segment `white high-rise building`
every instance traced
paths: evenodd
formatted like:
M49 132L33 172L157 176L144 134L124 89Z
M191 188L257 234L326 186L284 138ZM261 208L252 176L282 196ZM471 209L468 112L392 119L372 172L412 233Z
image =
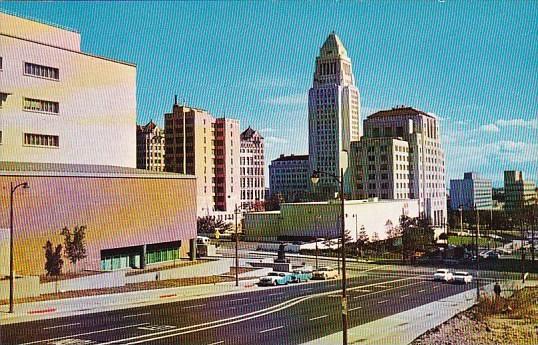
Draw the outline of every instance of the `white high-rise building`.
M313 85L309 92L309 149L310 169L322 171L336 176L340 176L340 168L347 168L347 154L350 150L350 142L359 140L362 131L360 120L360 94L355 85L355 79L353 74L351 61L344 46L338 36L332 31L321 48L319 55L316 59ZM338 188L338 184L334 179L322 174L319 183L315 186L314 193L322 198L333 197Z
M431 219L433 226L443 226L446 222L446 208L445 163L444 152L442 148L439 122L436 116L410 107L399 107L388 110L379 111L369 116L364 122L364 134L359 143L354 143L351 163L352 181L351 185L354 197L376 197L392 199L419 199L419 210L420 214Z
M249 126L240 136L241 145L240 156L241 194L241 209L246 210L251 210L265 200L265 181L264 140L260 133Z

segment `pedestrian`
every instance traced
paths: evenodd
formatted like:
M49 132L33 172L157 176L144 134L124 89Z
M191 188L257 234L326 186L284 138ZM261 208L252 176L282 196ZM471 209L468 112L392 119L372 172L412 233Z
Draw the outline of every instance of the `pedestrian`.
M496 297L500 297L501 291L501 287L499 283L497 281L494 286L494 292L496 296Z

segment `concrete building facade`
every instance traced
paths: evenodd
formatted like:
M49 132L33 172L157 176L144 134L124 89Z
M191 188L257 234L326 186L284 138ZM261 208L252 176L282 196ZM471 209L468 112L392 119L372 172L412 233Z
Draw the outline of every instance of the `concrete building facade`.
M521 171L504 171L504 192L505 202L504 209L510 211L520 209L526 206L536 203L536 186L535 181L525 180Z
M160 128L151 120L147 125L137 125L137 133L136 137L137 141L137 168L161 172L164 172L164 139L164 131Z
M136 65L89 54L80 50L81 35L77 32L0 12L0 158L5 161L110 165L136 168Z
M45 257L43 247L48 239L56 245L64 243L60 231L65 227L72 228L77 225L87 226L86 239L87 257L77 264L77 270L113 270L131 267L138 268L151 264L188 257L191 250L191 241L196 238L196 212L195 203L196 181L194 176L153 172L145 170L107 166L35 163L0 162L0 190L8 191L0 194L0 229L9 229L9 183L29 182L29 189L17 189L14 199L14 248L15 270L18 274L29 275L44 274ZM66 258L63 272L74 270Z
M204 110L177 104L177 99L171 113L165 114L165 171L193 175L197 177L197 213L199 217L217 214L225 219L233 219L233 212L236 204L240 206L240 142L239 121L234 119L213 117L210 113Z
M264 140L260 133L250 127L240 134L241 146L240 156L241 192L241 210L251 210L257 205L261 204L265 199L265 170L264 147Z
M341 213L340 208L340 202L330 201L328 202L286 203L281 205L280 211L245 213L244 218L244 234L247 239L273 241L311 240L317 238L338 238L341 232L340 217ZM345 228L354 242L363 226L370 239L374 238L385 239L390 228L398 226L400 216L405 215L412 217L418 217L418 200L380 200L376 198L368 200L351 200L345 202Z
M309 145L310 171L317 170L339 176L342 168L347 169L348 158L346 152L350 151L351 142L359 140L361 135L360 110L360 96L355 84L351 61L343 44L337 35L333 32L328 37L321 48L319 55L316 59L313 85L309 92ZM322 199L333 198L335 193L339 190L338 185L332 178L320 174L320 180L315 189L316 194Z
M446 222L447 209L446 200L445 173L445 163L444 152L442 148L439 122L436 116L410 107L399 107L377 112L369 116L364 122L364 135L360 140L366 144L356 144L355 153L356 158L360 146L363 158L351 160L350 165L358 165L349 170L357 172L353 178L352 194L356 196L368 194L371 198L375 195L368 190L370 178L377 183L383 183L382 158L385 153L381 151L383 146L387 146L386 140L371 141L375 138L393 138L398 140L393 147L392 157L397 169L393 174L394 181L389 181L389 185L395 185L401 188L400 194L408 194L410 199L419 199L420 214L429 218L434 226L443 226ZM368 175L364 174L365 169L364 165L368 166ZM401 141L407 141L406 147ZM368 146L374 151L368 152ZM358 174L361 169L363 174ZM371 164L373 169L369 169ZM364 155L367 157L365 162Z
M287 202L293 202L303 200L310 194L310 168L308 155L292 155L287 156L282 155L278 158L271 161L269 168L270 188L270 192L271 196L277 196L282 198Z
M464 173L464 179L454 179L450 181L450 206L452 210L456 210L461 207L464 210L474 210L472 209L487 210L492 209L493 205L492 196L492 181L481 177L477 174L473 172Z

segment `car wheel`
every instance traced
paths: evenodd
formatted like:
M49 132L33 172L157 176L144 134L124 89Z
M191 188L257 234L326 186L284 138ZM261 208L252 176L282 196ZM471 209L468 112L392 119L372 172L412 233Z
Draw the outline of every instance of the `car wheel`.
M277 285L277 282L275 280L272 285L275 286Z

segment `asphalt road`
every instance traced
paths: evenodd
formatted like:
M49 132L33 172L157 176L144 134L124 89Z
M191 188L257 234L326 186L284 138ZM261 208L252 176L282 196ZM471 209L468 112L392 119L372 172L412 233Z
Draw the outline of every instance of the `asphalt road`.
M300 344L341 330L340 301L339 289L340 280L297 284L273 288L257 288L252 292L119 310L105 312L1 326L0 344L54 344L58 345L99 344L172 344L207 345ZM474 285L457 285L432 282L430 273L412 272L377 272L373 271L349 280L348 307L351 327L406 310L473 288Z

